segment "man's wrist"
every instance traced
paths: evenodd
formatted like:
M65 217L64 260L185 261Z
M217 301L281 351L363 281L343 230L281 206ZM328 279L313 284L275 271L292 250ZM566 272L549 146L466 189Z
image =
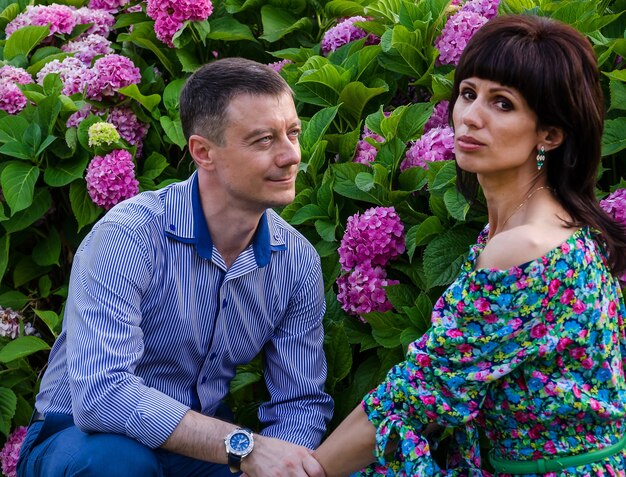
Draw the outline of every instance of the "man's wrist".
M252 452L254 445L254 439L252 431L246 428L237 428L228 434L224 439L225 446L228 460L228 464L231 472L235 473L241 470L241 461Z

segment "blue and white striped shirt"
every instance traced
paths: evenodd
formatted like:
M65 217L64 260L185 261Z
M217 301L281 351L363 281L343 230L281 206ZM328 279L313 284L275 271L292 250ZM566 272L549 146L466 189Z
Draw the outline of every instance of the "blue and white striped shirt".
M201 207L195 172L189 179L154 192L145 192L116 206L101 219L83 241L74 259L62 332L53 346L36 404L38 411L72 414L76 425L83 430L125 434L152 448L162 445L190 408L211 416L228 392L236 366L251 361L260 351L264 351L264 375L271 398L258 409L264 435L280 438L312 448L319 444L332 413L332 399L323 391L326 374L322 321L325 308L320 260L312 245L273 211L264 213L251 245L243 251L229 269L213 245Z

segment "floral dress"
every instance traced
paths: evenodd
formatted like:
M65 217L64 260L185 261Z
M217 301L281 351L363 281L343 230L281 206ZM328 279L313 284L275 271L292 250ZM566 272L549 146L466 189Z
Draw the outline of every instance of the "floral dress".
M483 476L477 429L482 428L493 448L495 457L508 460L528 460L586 453L615 443L622 437L626 410L626 388L622 361L626 358L625 305L618 282L609 272L593 231L586 227L578 230L566 241L540 258L506 270L476 268L476 259L486 244L487 228L482 232L476 245L472 247L460 275L435 304L431 330L409 346L406 360L392 369L382 383L363 399L363 408L377 429L376 463L354 475L421 476ZM546 476L626 476L626 450L599 462L568 468ZM439 466L431 456L432 440L425 430L430 422L452 429L451 448L445 465ZM384 454L389 439L399 442L393 455Z

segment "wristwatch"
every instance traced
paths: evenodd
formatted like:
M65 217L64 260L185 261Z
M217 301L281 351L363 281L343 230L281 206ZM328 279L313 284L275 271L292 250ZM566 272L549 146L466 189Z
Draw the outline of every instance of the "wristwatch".
M241 461L252 452L254 444L253 434L251 430L246 428L237 428L227 435L224 440L227 454L228 456L228 464L231 472L234 473L240 472Z

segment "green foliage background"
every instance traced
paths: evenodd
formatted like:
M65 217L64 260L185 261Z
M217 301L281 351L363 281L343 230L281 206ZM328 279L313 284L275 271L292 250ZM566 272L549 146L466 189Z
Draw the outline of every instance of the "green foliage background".
M433 303L456 275L469 247L486 221L486 209L480 204L471 207L456 193L454 162L432 163L427 172L417 167L400 173L399 166L411 141L419 138L436 102L449 97L454 68L434 65L438 52L433 46L450 12L447 0L226 0L213 2L215 10L206 22L188 23L174 40L176 48L168 48L155 37L153 21L143 13L118 13L112 38L116 52L129 57L142 71L142 82L121 91L140 119L151 124L142 155L135 166L141 190L152 190L189 176L193 166L185 150L178 112L178 94L186 76L213 57L241 56L268 63L284 59L292 60L281 72L295 91L298 111L305 124L301 138L303 161L298 178L296 201L282 210L281 215L309 238L322 257L327 305L325 346L329 370L327 389L337 402L331 429L384 375L391 366L402 359L407 345L427 330ZM66 128L67 117L86 103L83 95L64 96L58 75L49 75L42 86L32 84L21 87L32 104L13 117L0 110L0 306L17 310L38 329L41 336L22 336L14 340L0 337L0 444L15 426L27 424L50 346L60 331L72 257L76 246L103 212L87 196L84 177L87 164L96 152L87 142L87 127L99 118L90 117L77 128ZM599 197L626 185L626 59L626 0L585 1L502 0L498 13L528 12L553 17L571 24L591 39L599 59L608 110L603 145L603 165L598 184ZM389 276L401 282L386 289L394 311L364 315L366 323L347 315L337 302L335 282L340 273L337 250L348 217L375 205L396 207L406 229L407 252L388 267ZM0 0L0 63L23 67L34 75L46 62L68 56L58 48L75 35L56 36L54 45L43 45L49 27L24 27L5 40L4 27L26 7L26 0ZM240 369L231 387L230 401L240 421L255 427L255 409L264 397L260 358ZM359 26L382 38L379 45L366 45L364 40L353 42L324 57L319 50L324 32L341 18L357 15L371 19ZM364 125L385 139L372 166L351 162ZM83 6L83 0L59 0L66 5Z

